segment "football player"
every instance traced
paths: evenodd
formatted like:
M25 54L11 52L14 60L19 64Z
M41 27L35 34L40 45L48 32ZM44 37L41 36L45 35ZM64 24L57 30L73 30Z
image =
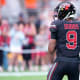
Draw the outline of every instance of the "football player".
M77 21L73 18L75 18L76 10L73 4L69 2L63 2L63 3L59 5L58 12L58 20L55 21L51 23L50 27L51 37L48 48L48 52L52 55L55 51L56 49L56 53L57 57L55 61L55 63L51 68L48 74L47 80L62 80L63 76L66 75L68 76L68 80L79 80L79 71L78 69L79 65L78 60L79 62L79 58L80 42L80 22Z

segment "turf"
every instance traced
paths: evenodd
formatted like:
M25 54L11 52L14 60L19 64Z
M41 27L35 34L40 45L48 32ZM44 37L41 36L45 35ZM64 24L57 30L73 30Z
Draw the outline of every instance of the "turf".
M20 76L22 77L18 76L20 77L13 76L9 76L7 77L0 77L0 80L47 80L46 77L47 76ZM66 76L65 76L63 80L68 80Z
M26 76L28 77L24 76L22 77L18 77L12 76L14 77L0 77L0 80L46 80L46 76L42 77L44 76Z

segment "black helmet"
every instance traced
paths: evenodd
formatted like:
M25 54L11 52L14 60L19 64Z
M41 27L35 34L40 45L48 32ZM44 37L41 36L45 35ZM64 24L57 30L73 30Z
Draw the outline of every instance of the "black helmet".
M57 11L58 13L58 19L63 20L63 19L74 18L74 16L76 12L75 8L73 4L69 2L62 2L59 6Z

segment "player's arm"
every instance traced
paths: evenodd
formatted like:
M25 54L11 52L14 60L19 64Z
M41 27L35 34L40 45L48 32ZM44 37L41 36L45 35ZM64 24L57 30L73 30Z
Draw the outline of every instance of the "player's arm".
M50 39L48 47L48 50L49 54L53 54L55 52L56 48L56 39Z
M48 52L49 54L53 54L56 50L56 41L57 35L56 34L57 32L56 25L52 25L50 26L51 38L49 42L48 48Z

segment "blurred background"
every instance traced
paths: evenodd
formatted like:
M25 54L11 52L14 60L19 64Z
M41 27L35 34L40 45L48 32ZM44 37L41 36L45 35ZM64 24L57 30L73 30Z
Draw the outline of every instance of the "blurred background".
M57 5L61 2L65 1L69 1L73 3L76 7L77 12L76 17L79 21L80 19L80 0L0 0L0 72L14 72L14 74L15 76L19 74L19 73L23 75L23 76L29 74L27 75L35 74L32 72L36 72L36 76L38 72L42 72L39 74L46 75L54 61L55 57L56 59L56 54L52 55L54 56L52 58L48 53L48 45L50 37L49 26L52 21L57 20L57 13L55 9ZM10 76L6 73L2 74L4 77L6 75ZM39 80L46 80L46 76L45 79L43 78ZM15 74L15 72L17 73L18 71L18 74ZM25 74L22 72L26 72ZM37 80L36 77L35 80ZM29 72L31 73L26 73ZM7 80L9 80L8 78ZM23 80L25 80L24 78ZM33 78L32 80L34 80Z

